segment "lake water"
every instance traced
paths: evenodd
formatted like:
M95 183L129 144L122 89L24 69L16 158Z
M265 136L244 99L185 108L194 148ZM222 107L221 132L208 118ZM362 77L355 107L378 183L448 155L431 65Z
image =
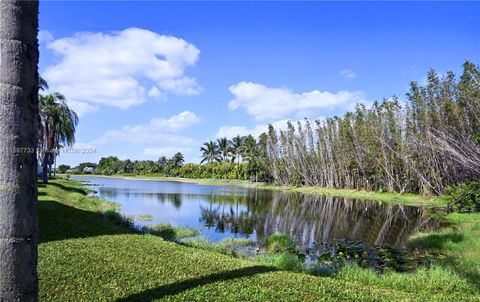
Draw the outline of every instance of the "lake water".
M128 216L152 215L153 221L135 221L139 226L162 223L169 223L175 226L189 226L199 229L204 237L215 242L228 237L247 238L254 240L261 240L277 231L289 234L295 238L302 248L309 248L341 239L352 241L360 241L369 246L390 245L397 247L404 247L412 233L420 229L430 227L436 223L427 215L425 208L386 204L379 202L355 200L340 197L322 196L258 189L253 189L231 186L214 186L168 181L129 180L117 178L75 176L71 179L87 181L96 192L96 196L121 204L121 213Z

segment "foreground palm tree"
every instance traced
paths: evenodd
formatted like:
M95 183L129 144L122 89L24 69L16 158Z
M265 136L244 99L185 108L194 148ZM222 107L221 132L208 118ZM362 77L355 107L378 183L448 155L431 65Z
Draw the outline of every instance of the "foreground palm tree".
M41 152L40 157L42 161L42 174L43 182L47 183L48 179L47 174L47 170L52 171L51 166L54 162L61 144L69 146L73 145L75 141L75 133L78 122L78 117L76 113L68 107L64 96L58 92L39 96L40 126L40 142Z
M36 268L37 262L37 232L36 201L37 197L36 178L37 117L38 105L38 75L37 71L38 57L38 1L8 1L0 0L0 7L0 301L38 301L38 285Z

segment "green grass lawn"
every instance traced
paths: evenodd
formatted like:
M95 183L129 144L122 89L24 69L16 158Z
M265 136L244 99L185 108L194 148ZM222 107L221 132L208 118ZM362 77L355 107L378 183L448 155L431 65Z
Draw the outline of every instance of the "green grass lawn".
M311 187L303 186L299 187L289 186L283 186L261 183L254 183L246 180L216 179L199 179L189 178L169 177L150 175L149 176L141 175L134 176L130 175L115 175L111 176L97 175L91 175L97 177L120 178L138 180L156 180L171 181L186 182L207 185L229 185L265 189L289 191L312 194L344 197L354 199L372 200L389 203L423 206L446 207L446 201L441 198L433 198L424 196L417 194L403 194L391 192L376 192L361 190L338 189L319 187Z
M48 185L39 187L39 214L40 234L39 257L40 301L153 301L158 300L191 301L457 301L480 300L473 276L462 275L450 263L409 274L390 273L379 277L370 271L349 266L335 277L318 277L278 270L272 266L260 264L254 261L235 258L211 251L189 247L164 240L149 234L136 234L126 227L106 218L101 212L115 209L115 205L87 195L80 183L66 180L54 180ZM465 257L465 265L472 264L478 265L478 242L472 243L464 237L460 240L453 240L447 245L434 246L441 250L450 249L453 257L458 256ZM478 216L473 216L477 222L471 224L464 236L479 235ZM424 244L429 241L418 237L415 244ZM435 234L423 234L427 237ZM461 228L456 231L463 233Z

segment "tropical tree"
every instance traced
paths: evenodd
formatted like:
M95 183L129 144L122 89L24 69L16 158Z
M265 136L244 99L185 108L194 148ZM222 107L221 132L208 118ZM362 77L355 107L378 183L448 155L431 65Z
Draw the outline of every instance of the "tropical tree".
M232 137L231 144L230 142L232 152L237 161L237 178L239 178L240 160L243 154L244 148L245 137L240 137L242 136L238 135L233 138Z
M218 145L213 141L208 141L210 142L205 142L203 146L199 149L202 153L201 159L202 157L201 164L205 162L209 163L221 161L220 153L218 149Z
M66 173L67 169L68 170L72 168L68 165L62 164L58 166L58 172L61 173Z
M38 1L11 1L0 1L0 104L0 249L0 301L38 301L38 283L36 267L37 261L37 212L36 159L37 133L36 115L38 108L38 74L37 70L38 58Z
M101 174L110 175L115 174L121 171L123 171L124 167L124 165L122 161L115 156L110 156L106 157L102 157L99 162L97 168L97 173ZM137 163L135 163L135 170L137 167Z
M171 162L174 168L177 168L182 166L185 161L184 156L181 152L178 152L174 154L171 159Z
M41 152L40 157L42 161L42 176L44 184L48 182L47 171L52 171L51 166L59 152L59 148L63 145L72 146L75 141L75 133L78 122L78 117L76 113L67 106L65 97L61 94L57 92L44 95L39 95L40 133L40 139L39 143Z
M217 139L217 144L219 152L221 156L222 161L226 162L230 161L227 159L232 156L232 152L231 143L226 137L222 138Z
M244 143L243 150L245 159L248 163L249 167L249 170L255 174L255 181L258 181L258 171L260 158L260 154L256 139L251 135L249 135L244 138Z

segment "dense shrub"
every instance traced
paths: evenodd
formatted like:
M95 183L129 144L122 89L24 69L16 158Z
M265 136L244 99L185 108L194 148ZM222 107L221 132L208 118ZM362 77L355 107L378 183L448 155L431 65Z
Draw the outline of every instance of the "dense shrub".
M267 250L273 252L277 253L292 252L295 250L295 243L292 237L287 234L278 232L275 233L266 238L265 243Z
M206 178L229 179L237 179L248 180L249 176L250 176L248 164L246 163L242 163L238 165L237 163L216 162L202 165L196 164L186 164L178 168L174 169L170 172L171 176L181 177L188 178Z
M460 184L453 186L447 188L447 195L449 207L450 210L458 212L480 212L480 178L469 182Z

